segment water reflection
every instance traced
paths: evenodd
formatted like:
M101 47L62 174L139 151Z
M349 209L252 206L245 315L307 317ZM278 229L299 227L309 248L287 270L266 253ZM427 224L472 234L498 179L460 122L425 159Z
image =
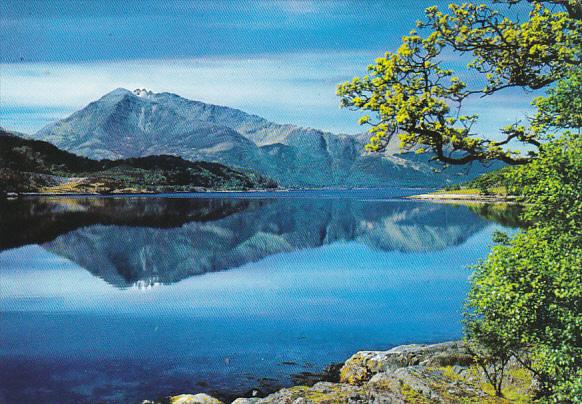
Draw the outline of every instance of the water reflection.
M219 198L213 199L125 197L108 198L102 197L81 197L45 198L41 197L21 200L0 200L0 225L3 230L0 234L0 251L29 244L51 241L60 235L76 229L97 224L106 225L118 225L163 228L177 227L190 221L208 221L215 220L246 209L252 204L261 204L259 200L251 200Z
M121 288L137 285L146 287L158 283L170 284L200 274L231 269L275 254L318 247L340 241L355 241L381 251L422 252L435 251L458 245L486 226L487 221L473 212L480 213L488 219L495 219L492 209L408 201L319 198L179 198L150 197L146 198L42 198L19 201L4 201L0 211L11 213L3 215L1 222L3 230L0 245L2 249L37 243L50 252L70 260L111 284ZM503 212L501 216L505 225L516 212Z
M511 211L406 201L375 191L364 196L351 192L293 194L194 197L104 198L41 198L0 202L0 262L0 402L87 403L129 403L186 392L206 392L226 400L256 389L266 393L293 383L293 375L318 372L332 362L341 362L360 349L384 349L409 342L428 343L461 338L461 308L468 289L469 265L486 256L494 230L509 230L489 220L511 221ZM146 287L159 283L168 284L145 291L133 286Z

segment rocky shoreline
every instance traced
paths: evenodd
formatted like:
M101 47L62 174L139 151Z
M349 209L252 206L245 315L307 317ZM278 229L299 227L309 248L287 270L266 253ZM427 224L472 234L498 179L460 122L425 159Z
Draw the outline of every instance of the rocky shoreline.
M335 381L320 381L311 386L296 386L282 389L265 397L241 397L230 402L234 404L289 404L374 403L436 403L480 402L500 403L516 400L527 403L532 393L532 379L530 374L516 364L510 364L506 375L507 399L495 397L484 376L474 363L473 358L466 350L463 341L454 341L430 345L406 345L398 346L387 351L361 351L353 355L343 364ZM146 400L142 404L224 404L220 400L203 393L197 394L182 394L155 401Z

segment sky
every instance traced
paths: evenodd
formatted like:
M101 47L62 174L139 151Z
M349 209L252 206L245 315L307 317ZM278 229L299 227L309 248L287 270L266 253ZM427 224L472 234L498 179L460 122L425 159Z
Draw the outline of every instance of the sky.
M405 35L423 15L423 9L434 2L387 0L260 0L126 1L3 0L0 5L0 126L31 134L49 123L65 117L116 88L146 88L156 92L173 92L187 98L238 108L279 123L290 123L344 133L357 133L366 130L357 125L358 113L339 108L339 99L335 94L336 84L365 74L367 66L387 51L395 51ZM499 127L524 118L532 96L518 91L507 91L495 97L471 102L471 108L482 113L479 129L494 138ZM448 62L461 70L467 61L453 59Z

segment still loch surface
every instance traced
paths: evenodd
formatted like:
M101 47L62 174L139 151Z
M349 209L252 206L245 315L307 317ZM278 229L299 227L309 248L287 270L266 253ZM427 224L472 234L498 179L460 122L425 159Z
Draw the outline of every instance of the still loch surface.
M499 213L494 207L470 207L404 200L400 196L417 192L413 190L385 190L377 191L322 191L281 193L177 195L142 197L91 197L31 198L0 203L0 402L87 403L134 403L180 393L207 392L226 399L256 390L264 392L295 383L298 376L321 372L328 364L344 361L357 350L385 349L404 343L430 343L460 338L462 304L468 288L469 265L486 256L493 232L514 226L512 211Z

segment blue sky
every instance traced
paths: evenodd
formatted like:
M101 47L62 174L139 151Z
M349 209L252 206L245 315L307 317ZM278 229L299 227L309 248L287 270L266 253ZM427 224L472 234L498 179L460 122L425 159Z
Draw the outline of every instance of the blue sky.
M290 123L347 133L363 131L356 123L359 114L339 109L335 89L336 84L365 73L366 66L385 52L397 49L401 36L409 31L429 3L421 1L328 1L322 0L160 1L51 1L3 0L0 4L3 28L0 32L0 126L31 133L55 120L66 116L117 87L150 89L157 92L168 91L193 99L236 107L280 123ZM476 110L484 111L481 127L494 137L496 128L520 118L529 110L529 96L512 90L492 99L474 103ZM452 63L462 67L461 60Z

